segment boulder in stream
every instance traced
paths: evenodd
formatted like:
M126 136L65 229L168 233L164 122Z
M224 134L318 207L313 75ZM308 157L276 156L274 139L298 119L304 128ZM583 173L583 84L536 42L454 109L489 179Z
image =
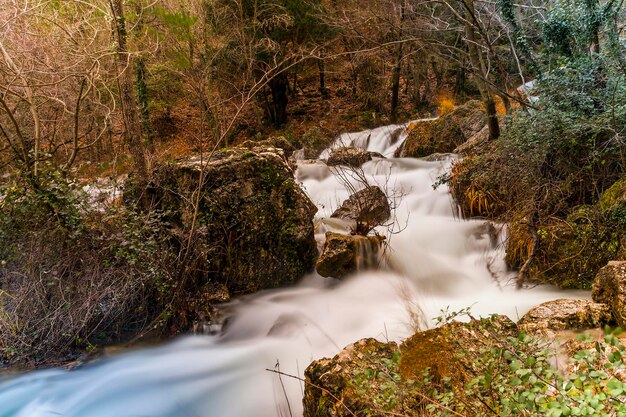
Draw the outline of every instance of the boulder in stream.
M408 136L405 142L396 152L396 157L413 157L420 158L435 153L449 153L464 144L463 149L466 150L480 142L489 133L486 129L487 119L483 104L479 101L473 100L462 105L434 120L420 121L411 125Z
M599 270L594 281L592 289L592 297L595 302L607 304L610 308L614 318L620 326L626 327L626 261L611 261L604 267Z
M333 149L327 161L327 166L347 166L355 168L359 168L365 163L372 160L373 157L383 158L383 155L375 152L371 152L364 149L352 147L338 147L340 148Z
M326 240L321 254L317 262L316 268L318 273L322 276L340 279L359 270L377 267L380 259L379 255L384 237L380 236L343 235L337 233L329 232L326 235Z
M282 150L273 147L261 146L250 149L236 148L220 151L206 161L196 156L163 166L156 170L151 188L152 206L164 212L173 229L187 233L195 223L196 238L193 254L197 259L195 283L190 290L212 283L224 284L231 295L251 293L262 289L275 288L292 284L313 268L318 254L314 233L313 218L317 209L295 181L293 171ZM192 203L196 198L199 204L196 212Z
M353 194L330 216L332 217L355 221L356 223L365 225L368 231L388 220L391 215L391 208L386 194L378 186L370 186Z
M518 326L525 331L533 333L543 333L551 331L592 329L600 327L611 322L611 312L608 305L594 302L589 300L559 299L547 302L533 308L520 319Z

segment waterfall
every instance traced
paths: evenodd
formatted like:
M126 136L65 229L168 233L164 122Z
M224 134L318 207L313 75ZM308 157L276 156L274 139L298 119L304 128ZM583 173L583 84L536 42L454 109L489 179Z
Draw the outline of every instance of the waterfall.
M165 345L126 353L114 358L101 360L74 371L50 370L28 373L4 382L0 387L0 417L138 417L248 417L299 416L302 412L303 383L297 379L279 375L268 370L277 370L300 378L311 360L334 355L346 345L364 337L399 341L409 336L419 327L430 326L442 308L458 309L471 306L474 315L505 314L516 320L534 305L556 298L586 298L582 292L566 292L545 286L524 290L516 290L513 275L504 264L501 241L503 233L496 233L493 226L481 220L462 221L456 217L456 208L445 186L432 186L454 161L454 156L435 161L392 157L406 136L405 126L397 125L341 136L334 146L347 145L359 146L386 156L374 159L363 166L362 172L369 184L378 185L394 197L394 224L378 227L376 231L387 238L386 258L388 270L362 272L340 282L313 274L306 277L295 287L262 292L236 300L227 307L229 318L221 334L210 336L187 336ZM316 235L321 246L326 231L347 232L349 224L328 217L349 195L345 181L323 163L301 161L296 177L319 209L316 220ZM364 185L355 179L351 186L357 190ZM320 155L327 158L330 149Z

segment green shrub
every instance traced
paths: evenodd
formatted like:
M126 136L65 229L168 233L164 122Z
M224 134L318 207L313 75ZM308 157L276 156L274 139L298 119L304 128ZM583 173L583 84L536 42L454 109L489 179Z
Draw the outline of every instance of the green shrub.
M485 144L454 166L449 181L453 195L460 205L464 216L483 216L502 221L513 222L526 228L514 228L507 258L512 267L522 267L532 252L536 254L524 272L530 272L530 279L570 287L589 287L598 269L619 253L626 230L622 225L620 211L615 207L611 213L598 205L603 194L624 175L625 148L620 134L626 127L626 92L619 68L607 57L598 56L593 59L586 57L567 60L538 82L536 109L518 111L509 119L508 128L498 140ZM577 224L568 220L580 206L590 206L593 215L586 216L587 224ZM532 235L543 229L548 238L538 239Z

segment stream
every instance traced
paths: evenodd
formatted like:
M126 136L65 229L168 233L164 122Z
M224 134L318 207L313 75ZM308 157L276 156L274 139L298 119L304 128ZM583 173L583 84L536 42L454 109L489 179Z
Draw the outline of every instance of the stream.
M370 185L378 185L390 195L395 207L393 224L375 230L388 238L384 271L365 271L340 282L311 274L294 287L268 291L240 298L226 307L227 325L217 335L184 337L162 346L129 352L90 364L71 372L54 369L27 373L0 384L0 417L253 417L302 416L302 381L267 371L274 370L301 377L312 360L336 355L343 347L364 337L400 341L422 328L432 325L442 309L457 310L471 306L474 316L501 313L516 321L533 306L557 298L589 298L585 292L567 292L544 286L521 290L515 289L515 276L505 267L501 228L481 220L461 221L445 185L432 187L454 162L454 156L441 156L436 160L393 158L394 152L406 136L404 126L389 126L363 132L341 135L334 146L351 145L381 153L388 158L377 158L363 165L362 174ZM296 176L319 210L316 216L316 236L321 246L326 231L348 232L348 224L328 216L350 195L346 180L356 189L363 188L362 181L328 167L321 161L300 161ZM330 151L326 149L319 158L326 158Z

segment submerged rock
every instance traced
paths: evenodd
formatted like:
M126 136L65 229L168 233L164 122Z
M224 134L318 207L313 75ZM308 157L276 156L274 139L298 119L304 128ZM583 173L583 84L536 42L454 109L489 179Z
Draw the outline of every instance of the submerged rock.
M295 181L293 172L282 151L274 147L261 146L251 149L237 148L220 151L206 161L197 157L185 159L159 168L155 173L151 189L151 205L167 214L166 218L177 230L188 231L195 224L196 238L193 248L193 255L196 259L196 277L191 280L190 291L211 282L223 284L232 296L291 284L313 269L317 255L313 218L317 209ZM198 202L198 211L194 210L193 200Z
M519 327L529 332L540 332L566 330L589 329L597 328L609 323L611 320L611 312L608 305L585 300L558 299L544 303L531 309L518 323Z
M327 161L327 166L348 166L356 168L360 167L365 163L372 160L373 157L384 157L380 154L375 152L371 152L364 149L351 147L341 147L339 148L333 149Z
M353 194L331 215L331 217L354 221L358 224L364 224L369 230L383 223L389 219L391 215L391 208L386 194L378 186L370 186Z
M488 136L488 130L486 130L487 117L482 103L476 100L472 100L458 107L452 111L434 120L422 121L413 125L405 142L396 152L396 157L413 157L420 158L435 153L450 153L463 144L463 150L471 148Z
M610 307L613 316L619 325L623 327L626 326L626 261L611 261L605 267L601 268L596 277L592 289L592 297L595 302L606 304Z
M317 262L316 269L320 275L325 277L342 278L359 270L378 267L381 247L384 237L378 236L343 235L337 233L329 232L326 235L326 240L321 254Z

